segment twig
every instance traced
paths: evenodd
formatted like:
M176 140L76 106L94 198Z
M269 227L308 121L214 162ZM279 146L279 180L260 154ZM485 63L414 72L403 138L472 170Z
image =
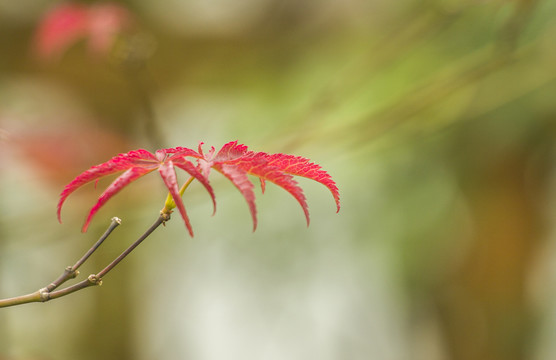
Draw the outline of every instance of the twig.
M103 277L117 265L130 253L158 227L170 219L170 216L166 214L161 214L158 218L144 234L132 244L119 256L114 260L111 263L98 273L96 275L99 281L102 281L102 277Z
M102 284L102 278L117 265L156 229L170 219L169 214L161 214L159 217L144 234L127 248L124 252L98 273L89 275L87 279L68 287L58 290L54 290L59 286L68 280L74 278L78 275L77 269L83 264L102 243L121 222L119 218L113 218L112 222L106 231L92 247L86 252L84 256L73 265L66 268L60 277L47 286L29 294L6 299L0 299L0 308L24 304L34 302L44 302L61 297L65 296L91 286Z
M79 273L77 270L98 248L117 226L121 224L121 219L114 217L110 220L112 221L108 228L105 232L93 246L84 254L82 258L77 261L73 266L68 266L60 276L59 278L54 281L46 287L47 292L51 292L59 286L68 280L76 277Z

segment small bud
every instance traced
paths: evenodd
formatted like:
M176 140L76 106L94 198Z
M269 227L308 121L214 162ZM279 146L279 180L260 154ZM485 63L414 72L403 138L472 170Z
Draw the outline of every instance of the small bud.
M95 274L92 274L88 276L88 281L91 283L95 285L102 285L102 279L97 277Z

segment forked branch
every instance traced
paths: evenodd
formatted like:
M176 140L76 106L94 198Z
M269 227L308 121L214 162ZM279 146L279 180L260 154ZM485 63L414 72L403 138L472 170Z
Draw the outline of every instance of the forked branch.
M60 276L47 286L29 294L5 299L0 299L0 308L24 304L34 302L44 302L62 297L91 286L102 284L102 278L124 259L128 255L158 227L170 219L169 214L161 214L151 227L124 251L124 252L98 273L89 275L87 279L62 289L55 290L61 285L67 281L78 276L79 272L78 269L98 248L104 241L121 222L119 218L113 217L111 223L105 232L89 250L72 266L68 266Z

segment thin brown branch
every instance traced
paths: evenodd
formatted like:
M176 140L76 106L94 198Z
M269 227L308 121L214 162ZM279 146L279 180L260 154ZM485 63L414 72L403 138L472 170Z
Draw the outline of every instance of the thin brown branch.
M161 214L155 222L143 235L132 244L119 256L114 260L111 263L98 273L95 276L101 281L102 278L117 265L130 253L144 240L157 228L162 224L169 220L169 215Z
M76 271L92 254L102 243L111 233L118 225L121 225L121 219L117 218L118 217L114 217L110 220L112 221L110 225L103 235L99 238L99 239L83 257L75 263L71 269L72 271Z
M170 219L169 214L161 214L151 227L133 243L119 256L97 274L92 274L86 279L75 284L59 290L54 290L59 286L68 280L76 277L78 273L77 269L83 264L102 243L121 222L119 218L113 218L111 224L105 232L93 246L86 252L84 256L80 259L72 266L68 266L60 276L48 286L29 294L5 299L0 299L0 308L24 304L34 302L44 302L65 296L81 290L88 287L102 284L102 277L104 276L116 266L156 229Z
M98 285L102 285L102 280L92 273L88 278L78 283L60 290L49 292L42 296L46 298L43 302L65 296L75 292L91 286Z
M89 250L72 266L68 266L60 276L60 277L47 286L46 291L51 292L59 286L65 282L76 277L79 274L78 269L98 248L104 241L112 232L115 228L121 224L121 219L114 217L111 219L111 223L105 232Z
M0 308L24 304L34 302L39 302L46 301L43 298L43 294L45 293L44 288L33 293L25 295L0 300Z

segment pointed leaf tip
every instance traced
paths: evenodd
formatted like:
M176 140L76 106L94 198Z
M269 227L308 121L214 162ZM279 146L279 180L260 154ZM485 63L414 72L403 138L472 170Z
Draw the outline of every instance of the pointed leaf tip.
M225 164L218 164L214 166L216 170L220 172L227 177L240 192L243 196L248 204L249 209L252 217L253 225L253 231L255 231L257 226L257 211L255 201L255 195L253 189L254 188L253 183L248 179L247 172L240 168L231 165Z
M339 190L336 184L332 179L332 178L326 171L322 170L320 165L312 162L308 159L303 157L278 153L278 154L267 155L267 159L270 165L275 166L285 172L292 175L304 177L318 182L327 187L331 193L337 206L337 213L340 209L340 199Z
M104 204L126 186L130 183L134 181L144 175L152 171L153 170L138 167L134 167L126 171L112 182L99 197L97 203L91 209L83 227L81 232L86 232L89 225L93 217Z
M169 198L173 199L171 208L177 207L190 235L194 235L178 186L175 167L181 168L203 185L211 197L213 204L213 215L216 210L216 202L213 190L208 179L211 169L218 171L228 178L240 192L247 202L253 223L253 232L257 227L257 212L255 201L254 186L247 175L253 175L259 178L262 193L265 191L266 181L272 182L290 193L300 205L306 218L307 227L310 223L309 210L303 190L293 176L302 176L321 183L329 189L335 201L338 213L340 209L340 197L338 188L331 176L318 165L303 157L279 153L275 154L249 151L246 146L234 140L222 146L218 153L212 146L207 154L204 153L200 142L197 151L181 147L157 150L156 155L141 149L118 155L105 163L93 167L78 176L63 189L57 208L58 221L61 222L61 209L67 197L78 188L91 181L97 181L101 177L125 170L100 196L96 204L92 207L82 228L85 232L97 211L112 197L131 182L157 168L169 192ZM197 158L197 165L190 161L187 157Z

